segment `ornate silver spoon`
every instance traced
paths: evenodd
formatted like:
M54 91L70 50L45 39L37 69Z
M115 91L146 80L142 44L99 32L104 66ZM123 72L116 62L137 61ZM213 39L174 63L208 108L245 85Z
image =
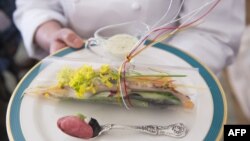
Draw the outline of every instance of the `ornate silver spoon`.
M144 133L157 136L167 136L177 138L181 138L186 136L188 132L188 128L182 123L177 123L165 126L152 125L148 125L136 126L126 125L110 124L100 125L96 119L92 118L89 119L82 115L77 115L79 116L68 116L60 118L57 123L58 127L65 133L72 136L85 139L94 138L99 136L111 130L112 129L126 129Z
M188 130L186 126L185 127L183 123L177 123L173 124L165 126L149 125L141 126L137 126L123 125L111 124L101 125L101 130L97 136L99 136L104 133L111 130L112 129L127 129L136 131L141 132L152 135L161 136L168 136L177 138L181 138L186 136L188 132Z

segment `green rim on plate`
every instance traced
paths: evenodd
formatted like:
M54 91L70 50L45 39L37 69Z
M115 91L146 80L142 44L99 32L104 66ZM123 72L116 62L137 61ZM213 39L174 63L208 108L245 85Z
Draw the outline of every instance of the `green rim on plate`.
M171 53L176 55L184 60L192 66L199 69L200 74L206 82L209 87L210 91L212 95L213 102L214 112L213 119L209 131L203 141L211 141L218 140L222 137L223 125L225 124L227 116L227 108L226 104L225 95L219 82L214 76L211 71L210 71L203 65L195 59L189 55L178 49L171 46L160 43L154 45L155 47ZM20 109L24 90L28 87L34 78L38 75L40 63L31 69L26 75L19 83L12 95L11 99L8 106L7 116L6 121L9 140L20 141L25 141L25 139L21 129L20 118ZM54 56L62 57L74 51L74 49L68 48L55 54Z

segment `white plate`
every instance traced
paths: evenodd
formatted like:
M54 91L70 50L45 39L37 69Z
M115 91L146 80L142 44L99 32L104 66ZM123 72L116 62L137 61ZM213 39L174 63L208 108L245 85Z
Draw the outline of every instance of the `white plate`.
M222 131L222 127L226 119L226 106L224 94L218 82L207 69L193 58L178 49L162 44L157 44L156 46L148 49L137 57L134 61L140 63L148 63L152 64L191 67L199 68L200 75L193 79L201 86L205 86L207 89L199 89L196 106L194 110L190 111L172 108L166 109L152 109L134 108L130 110L120 107L116 107L112 105L106 105L77 102L67 101L69 102L57 102L30 96L22 96L24 90L33 83L33 80L40 76L39 65L35 66L23 79L19 84L13 94L8 108L7 119L8 133L10 140L21 141L79 141L81 140L69 136L61 132L57 127L56 123L58 118L66 115L70 115L78 113L83 113L86 115L94 117L102 124L109 123L121 124L138 125L154 124L161 125L167 125L172 123L181 122L185 124L190 130L186 137L179 139L172 138L164 136L154 136L122 130L113 130L106 134L98 138L91 140L98 141L114 141L118 140L125 141L129 140L133 141L154 141L171 140L186 141L215 140L220 138ZM55 56L81 57L84 58L93 57L93 55L85 51L73 51L73 49L66 49L56 54ZM46 71L47 67L43 69Z

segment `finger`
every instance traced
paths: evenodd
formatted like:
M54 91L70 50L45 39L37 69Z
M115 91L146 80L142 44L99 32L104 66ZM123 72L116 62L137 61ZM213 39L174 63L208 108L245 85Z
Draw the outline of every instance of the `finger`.
M74 48L78 48L82 47L83 43L83 41L76 33L69 29L62 29L58 34L58 39L62 41L67 45Z
M67 45L66 44L62 42L57 40L57 41L52 42L50 48L50 54L54 53L59 50L66 47Z

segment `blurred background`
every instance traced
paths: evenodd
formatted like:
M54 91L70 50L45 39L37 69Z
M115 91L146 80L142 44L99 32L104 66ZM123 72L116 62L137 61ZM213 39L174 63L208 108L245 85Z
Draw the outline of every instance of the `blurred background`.
M3 141L8 141L6 130L5 121L6 111L9 99L10 99L11 95L11 94L19 81L23 76L37 61L33 59L28 58L28 57L24 48L22 44L22 40L20 35L13 23L12 16L13 12L15 9L15 0L0 0L0 140Z
M5 121L6 111L8 103L12 93L16 86L19 81L30 68L39 61L29 58L23 46L21 37L18 31L14 25L12 19L12 14L15 8L14 0L1 0L0 3L0 141L8 141L6 130ZM245 98L238 98L242 93L246 93L250 96L250 89L242 86L250 85L247 83L249 76L237 76L240 74L250 71L250 66L245 67L241 67L241 63L248 58L250 62L250 27L247 27L242 40L240 52L234 64L226 69L223 73L219 78L225 91L228 103L228 124L250 124L250 117L243 113L250 112L250 108L248 109L241 109L241 100ZM247 0L247 23L250 24L250 1ZM249 54L245 54L248 50Z

